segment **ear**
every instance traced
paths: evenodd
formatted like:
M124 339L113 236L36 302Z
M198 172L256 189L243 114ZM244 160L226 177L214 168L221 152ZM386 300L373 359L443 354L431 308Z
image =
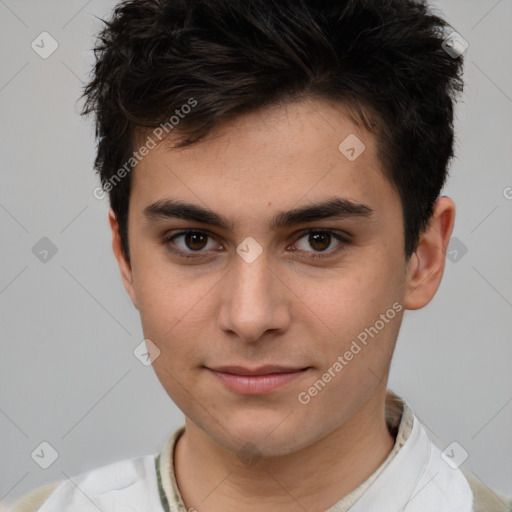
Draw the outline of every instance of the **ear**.
M429 225L421 235L416 250L409 260L407 271L407 281L404 302L405 309L414 310L424 307L432 300L441 282L444 270L446 258L446 252L453 229L455 217L455 204L449 197L440 197L436 201Z
M131 265L126 259L121 244L121 238L119 232L119 225L115 214L111 207L109 210L109 221L112 233L112 248L120 269L121 274L124 286L130 297L135 307L138 309L137 299L133 284L133 277Z

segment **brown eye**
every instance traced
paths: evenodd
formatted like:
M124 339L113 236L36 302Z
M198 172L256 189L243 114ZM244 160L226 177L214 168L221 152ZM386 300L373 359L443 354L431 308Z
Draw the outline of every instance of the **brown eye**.
M306 233L297 241L296 246L299 250L310 252L312 248L316 252L320 252L325 251L330 248L333 241L334 235L327 231L311 231Z
M326 258L341 253L346 250L350 244L350 235L336 232L329 230L321 230L317 229L306 231L297 241L294 245L296 249L303 253L305 258L315 259Z
M327 249L330 245L331 237L329 234L322 232L316 233L309 233L308 241L312 248L319 251L323 251Z
M203 249L207 245L208 236L203 233L199 232L189 232L184 235L184 242L188 248L195 251Z
M194 252L198 255L205 256L209 250L218 248L218 245L209 234L201 231L189 230L177 233L173 235L169 235L164 238L164 243L172 252L181 254L185 256L195 256Z

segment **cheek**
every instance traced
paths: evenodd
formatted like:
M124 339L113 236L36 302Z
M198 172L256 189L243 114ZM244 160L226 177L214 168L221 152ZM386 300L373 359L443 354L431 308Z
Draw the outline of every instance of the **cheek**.
M328 368L335 362L337 357L351 350L358 354L347 354L350 359L380 367L388 360L397 335L401 316L402 285L396 261L387 263L393 259L380 254L379 257L361 259L358 265L348 265L327 279L317 279L314 286L294 287L302 290L300 295L301 302L307 306L304 310L308 316L304 321L306 330L309 324L308 336L313 337L318 348L319 362ZM352 345L355 340L361 348Z
M327 326L338 329L352 325L356 326L374 320L375 315L382 313L400 297L400 281L397 275L397 268L390 265L386 265L383 259L378 262L362 256L358 264L348 265L329 275L314 280L301 278L297 279L293 287L301 299Z
M165 262L162 257L149 251L134 252L132 260L133 287L137 296L142 323L147 330L147 335L152 331L160 335L170 330L180 322L195 305L199 303L204 294L204 284L192 277L186 278L176 265L171 266L169 262Z
M211 298L219 277L213 274L205 274L201 277L183 271L174 266L153 262L148 258L140 261L134 274L134 287L137 295L139 310L144 336L149 339L160 349L160 356L154 363L155 371L162 374L169 373L178 375L187 369L203 363L203 359L199 360L199 356L204 356L205 347L202 346L205 338L205 328L213 323ZM203 319L212 319L209 323Z

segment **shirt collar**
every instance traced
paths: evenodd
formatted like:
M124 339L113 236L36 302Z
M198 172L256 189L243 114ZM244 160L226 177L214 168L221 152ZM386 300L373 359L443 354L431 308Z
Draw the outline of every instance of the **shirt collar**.
M385 407L386 421L389 430L395 439L395 444L385 460L370 477L326 512L346 512L350 507L350 512L367 512L374 509L377 500L380 512L391 510L403 510L411 500L414 491L421 479L426 477L425 472L432 458L432 443L407 402L390 390L387 390ZM163 507L166 512L187 512L179 491L175 476L173 462L176 443L185 430L184 426L171 433L161 452L156 458L156 465L159 489ZM438 472L432 478L436 477L444 468L440 466ZM463 484L458 480L458 485L462 488Z

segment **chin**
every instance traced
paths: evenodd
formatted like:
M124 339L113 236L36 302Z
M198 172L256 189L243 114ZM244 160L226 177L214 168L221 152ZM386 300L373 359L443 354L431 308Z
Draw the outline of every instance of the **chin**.
M323 436L321 432L314 431L315 426L305 418L297 422L298 418L289 409L284 412L273 412L265 413L260 410L252 412L242 411L234 417L230 415L221 425L209 423L204 429L204 423L201 429L218 444L241 457L270 457L286 455L297 451L310 445Z

